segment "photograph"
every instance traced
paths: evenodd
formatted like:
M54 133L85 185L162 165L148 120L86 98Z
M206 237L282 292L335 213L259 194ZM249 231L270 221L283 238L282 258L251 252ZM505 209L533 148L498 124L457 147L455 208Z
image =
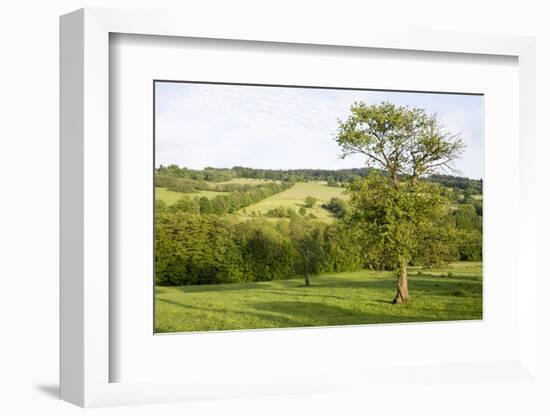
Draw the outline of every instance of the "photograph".
M177 80L154 80L154 94L154 318L154 333L168 333L479 320L483 320L483 164L484 98L482 94L304 86L218 83Z

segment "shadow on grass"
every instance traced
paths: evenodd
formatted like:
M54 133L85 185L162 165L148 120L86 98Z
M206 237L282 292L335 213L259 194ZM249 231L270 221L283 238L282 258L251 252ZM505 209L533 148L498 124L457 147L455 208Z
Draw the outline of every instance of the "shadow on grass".
M301 298L305 296L309 296L308 287L301 286L289 287L284 289L292 289L289 291L281 289L273 289L262 291L262 293L277 295L280 295L286 297L299 297ZM346 298L341 296L329 295L325 295L317 293L310 295L316 298L320 298L340 300L346 300ZM316 285L313 284L310 288L315 289Z
M163 327L162 323L157 324L157 332L168 332L222 330L305 327L351 325L390 323L400 323L418 321L426 321L435 320L430 316L414 317L402 316L389 313L385 314L364 312L318 302L296 301L285 301L259 302L247 305L255 310L245 312L232 309L211 307L205 308L165 299L158 299L158 301L189 310L213 313L222 313L226 316L233 314L253 318L256 324L242 325L220 324L198 329Z
M332 291L354 289L373 290L393 292L396 288L395 279L391 277L379 278L368 278L364 280L358 280L350 281L344 278L340 282L336 276L329 279L325 278L313 279L312 287L304 287L300 280L294 279L244 284L240 283L232 284L175 286L171 288L187 294L198 293L212 293L254 290L275 295L280 295L286 297L298 297L309 296L309 289L328 289L328 294L314 293L314 297L345 300L345 297L329 294ZM457 296L457 292L464 292L459 296L480 296L482 292L482 281L478 278L470 277L463 279L441 277L410 275L409 280L409 286L412 293L435 296ZM156 287L156 295L166 294L170 291L163 287Z
M374 300L373 301L373 302L385 304L392 305L393 303L392 304L393 299L389 300L376 299Z
M434 316L420 316L412 317L404 315L395 314L388 311L381 313L375 313L344 308L336 305L328 305L323 303L311 302L292 302L284 301L282 302L264 302L253 304L254 308L263 312L292 316L292 321L295 325L302 326L327 326L350 325L392 323L399 323L423 321L434 321ZM383 301L385 303L392 303Z
M258 286L240 283L228 283L226 284L219 284L197 285L171 286L171 287L179 291L186 293L195 293L218 292L222 292L237 291L249 289L259 289Z
M210 307L201 307L193 305L188 305L180 302L159 298L157 301L190 310L202 312L213 312L218 313L240 315L249 318L252 312L245 312L233 309ZM302 326L298 323L294 322L291 318L264 313L254 312L253 316L267 323L261 328L278 327L283 327ZM235 329L252 329L258 327L236 328L225 328L222 324L220 327L205 329L200 330ZM175 330L171 332L178 331Z

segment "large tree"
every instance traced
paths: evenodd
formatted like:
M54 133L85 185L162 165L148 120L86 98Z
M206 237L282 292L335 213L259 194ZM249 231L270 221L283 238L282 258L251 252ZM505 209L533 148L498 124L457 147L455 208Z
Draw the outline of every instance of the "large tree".
M375 174L356 182L350 187L352 207L356 208L354 218L363 225L369 249L377 253L381 264L392 266L398 269L397 292L392 303L407 303L409 299L407 267L412 260L428 262L429 254L432 262L438 262L447 256L450 245L446 243L453 235L451 226L448 221L448 202L435 186L417 182L421 177L443 171L453 171L452 163L463 152L464 144L460 136L446 131L435 114L429 116L424 109L399 106L386 102L371 106L360 102L351 106L351 115L344 121L340 121L336 139L342 150L342 158L356 153L365 155L368 166L381 170L383 174Z

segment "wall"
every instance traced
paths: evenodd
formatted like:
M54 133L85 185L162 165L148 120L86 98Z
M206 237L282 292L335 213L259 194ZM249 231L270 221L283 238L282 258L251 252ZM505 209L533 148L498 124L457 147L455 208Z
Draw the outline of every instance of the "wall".
M204 1L184 2L160 0L67 1L8 0L3 2L0 17L1 60L0 115L0 139L3 146L0 157L3 197L0 206L0 274L3 283L0 300L3 340L0 344L0 409L3 414L30 414L34 411L62 415L80 413L80 409L57 400L58 332L58 16L83 6L146 9L177 10L195 14L206 22L210 13L221 14L235 20L265 16L280 22L282 27L293 23L306 28L313 19L333 26L362 25L389 25L447 30L536 35L538 43L538 64L539 168L543 163L548 146L549 129L544 119L550 112L550 29L544 1L491 1L467 0L452 2L422 0L410 1L276 1ZM313 397L294 397L169 405L155 407L104 409L95 412L102 414L146 414L152 411L168 414L249 414L312 413L323 414L404 413L410 407L431 413L461 414L474 408L475 413L540 414L545 410L536 399L539 392L517 389L504 383L489 389L488 397L468 386L456 386L454 396L440 386L433 386L442 396L425 398L420 389L395 397L390 387L386 395L357 397L343 393ZM548 196L540 198L540 255L547 248L548 220L542 217ZM538 182L542 191L548 188L548 174L541 169ZM540 304L540 313L550 317L548 304ZM548 282L542 281L538 291L543 294L548 288ZM548 335L541 332L544 346L548 347ZM547 366L548 360L542 355L543 364Z

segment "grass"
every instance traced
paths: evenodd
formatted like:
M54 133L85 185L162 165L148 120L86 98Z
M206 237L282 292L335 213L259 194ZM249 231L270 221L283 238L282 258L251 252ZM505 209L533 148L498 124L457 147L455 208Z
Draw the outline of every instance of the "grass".
M335 220L333 215L325 209L321 208L321 204L327 202L333 197L343 197L344 188L335 187L331 187L322 182L297 182L294 186L280 193L271 196L247 207L237 213L244 217L244 209L248 213L254 211L258 211L263 214L270 210L280 206L291 207L298 211L301 207L305 207L304 201L307 196L312 196L319 199L313 208L306 208L306 215L312 213L321 220L328 222Z
M281 206L294 208L297 212L304 205L304 201L307 196L312 196L319 199L313 208L306 208L306 215L311 213L321 220L326 222L330 222L334 220L333 215L325 209L321 208L321 204L327 202L333 197L343 197L343 188L333 187L329 187L323 182L298 182L291 188L280 193L271 196L265 199L238 211L236 214L238 218L242 219L253 218L249 215L252 211L256 211L263 215L271 209ZM205 196L210 199L222 194L226 194L229 192L222 192L203 190L191 193L185 193L172 191L162 187L155 187L156 200L163 200L167 205L171 205L178 201L182 196L188 196L192 198ZM243 178L235 178L226 182L221 182L218 184L230 183L249 184L254 185L272 182L270 180ZM278 221L281 219L275 218L268 218L274 221Z
M409 285L412 299L408 305L392 305L391 301L395 293L395 275L390 272L365 271L329 274L312 278L312 286L304 288L302 279L241 284L165 287L156 287L156 332L177 332L321 326L360 324L440 321L482 319L482 286L481 263L455 263L443 269L424 272L418 269L411 270Z
M410 267L409 273L418 273L426 275L435 276L439 276L444 274L456 276L461 276L465 277L472 276L482 276L482 262L456 262L448 265L443 268L428 269L424 269L419 267Z
M187 193L172 191L162 187L155 187L155 196L157 200L163 200L167 205L171 205L178 201L183 196L188 196L192 198L197 197L202 197L204 196L210 199L218 195L226 194L229 192L221 192L204 190L196 191L198 192Z
M201 190L194 192L186 193L168 190L167 188L161 187L156 187L155 192L156 200L163 200L167 205L171 205L178 201L183 196L188 196L192 198L197 196L202 197L204 196L211 199L218 195L228 194L230 192L222 192L205 190ZM240 184L257 185L271 182L270 180L264 179L242 178L235 178L228 181L222 182L212 182L212 186L227 184Z

